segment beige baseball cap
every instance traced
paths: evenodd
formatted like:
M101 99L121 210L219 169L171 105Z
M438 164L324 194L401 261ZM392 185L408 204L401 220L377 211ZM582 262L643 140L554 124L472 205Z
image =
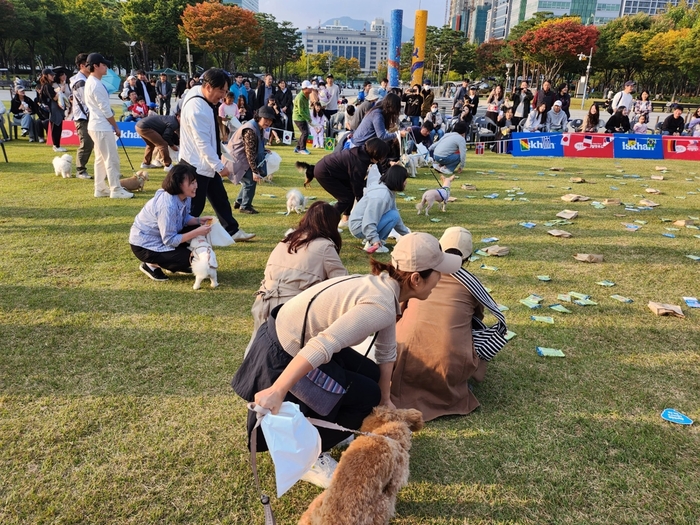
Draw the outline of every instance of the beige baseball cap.
M442 248L445 251L451 248L459 250L462 254L462 258L466 258L470 256L473 249L472 240L472 236L470 232L464 228L460 227L449 227L444 232L439 241Z
M443 253L437 239L428 233L414 232L401 237L391 254L392 264L398 270L408 272L418 272L430 269L443 273L454 273L458 271L462 263L461 258L456 255Z

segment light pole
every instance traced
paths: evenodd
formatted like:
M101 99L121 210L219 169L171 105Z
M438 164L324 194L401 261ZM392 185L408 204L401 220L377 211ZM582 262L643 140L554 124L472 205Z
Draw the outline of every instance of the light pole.
M131 67L131 72L129 73L133 73L134 69L133 54L133 48L137 43L136 41L132 41L130 42L124 41L123 43L129 48L129 52Z
M581 108L583 111L585 103L587 91L587 87L589 79L591 69L592 57L593 48L591 48L589 56L587 56L583 53L579 53L578 57L580 61L583 60L587 60L588 62L586 69L586 75L584 85L582 100Z
M188 70L189 74L189 78L192 78L192 56L190 52L190 41L188 37L186 40L187 54Z
M443 58L447 56L447 53L439 53L434 55L437 58L438 62L438 87L441 86L441 77L443 68L442 63Z
M505 92L508 92L510 80L510 70L513 66L513 64L511 63L506 63L505 65L507 69L506 77L506 81Z

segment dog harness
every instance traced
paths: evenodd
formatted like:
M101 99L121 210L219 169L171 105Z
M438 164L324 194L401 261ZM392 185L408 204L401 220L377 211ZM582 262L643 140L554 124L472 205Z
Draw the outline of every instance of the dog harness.
M436 189L440 197L443 202L446 202L449 196L449 188L447 187L443 187Z

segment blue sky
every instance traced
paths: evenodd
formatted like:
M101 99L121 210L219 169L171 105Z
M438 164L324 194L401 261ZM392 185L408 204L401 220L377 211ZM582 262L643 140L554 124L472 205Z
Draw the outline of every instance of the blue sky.
M370 22L375 18L383 18L388 22L390 18L390 12L394 9L403 9L403 25L413 28L415 24L415 12L419 7L428 11L428 24L440 27L444 24L445 8L445 2L438 0L409 0L400 2L381 0L349 0L345 2L334 2L310 0L259 0L259 10L273 15L279 21L288 20L300 29L304 29L308 26L317 26L320 19L322 23L330 19L345 16Z

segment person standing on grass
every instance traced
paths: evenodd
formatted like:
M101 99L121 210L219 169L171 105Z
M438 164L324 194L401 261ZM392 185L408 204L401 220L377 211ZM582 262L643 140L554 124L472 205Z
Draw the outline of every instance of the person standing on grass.
M43 106L47 109L49 116L47 126L50 122L52 143L53 142L53 152L63 152L68 151L60 146L64 115L63 109L59 105L60 92L53 86L55 75L53 70L47 68L42 71L40 79L40 87L38 91L38 99Z
M157 98L159 102L159 115L169 115L171 108L171 100L173 89L172 84L167 80L167 76L165 73L161 73L159 79L156 83L155 89L157 94Z
M88 55L85 53L79 53L75 59L75 64L79 71L69 81L70 86L73 96L72 115L76 130L80 143L76 155L76 177L83 179L90 179L92 178L87 171L87 165L94 147L94 144L88 132L88 126L89 112L84 100L84 89L87 78L90 74L89 69L86 64Z
M324 109L326 118L330 121L331 117L338 112L338 103L341 91L339 86L334 81L334 76L329 73L326 78L327 86L326 84L326 89L328 97L328 101Z
M310 113L309 99L310 95L313 90L312 85L308 80L304 80L294 102L293 116L293 120L299 131L299 138L294 153L309 155L310 153L306 147L306 142L309 134L311 118Z
M120 138L121 134L112 111L108 91L101 81L111 64L100 53L90 53L86 60L86 64L91 74L85 82L84 96L89 115L88 126L88 132L94 144L95 159L94 164L94 194L95 198L108 197L115 199L125 199L133 197L133 193L127 191L120 185L120 162L114 135Z
M201 85L196 85L189 90L182 103L180 126L180 162L195 168L197 176L197 187L196 194L192 200L191 214L196 217L200 216L208 199L222 225L235 241L246 241L252 239L256 234L249 234L240 229L238 223L234 217L222 177L230 177L231 173L221 160L221 147L220 128L217 122L217 111L215 106L224 96L228 89L229 77L223 69L211 68L201 76Z

